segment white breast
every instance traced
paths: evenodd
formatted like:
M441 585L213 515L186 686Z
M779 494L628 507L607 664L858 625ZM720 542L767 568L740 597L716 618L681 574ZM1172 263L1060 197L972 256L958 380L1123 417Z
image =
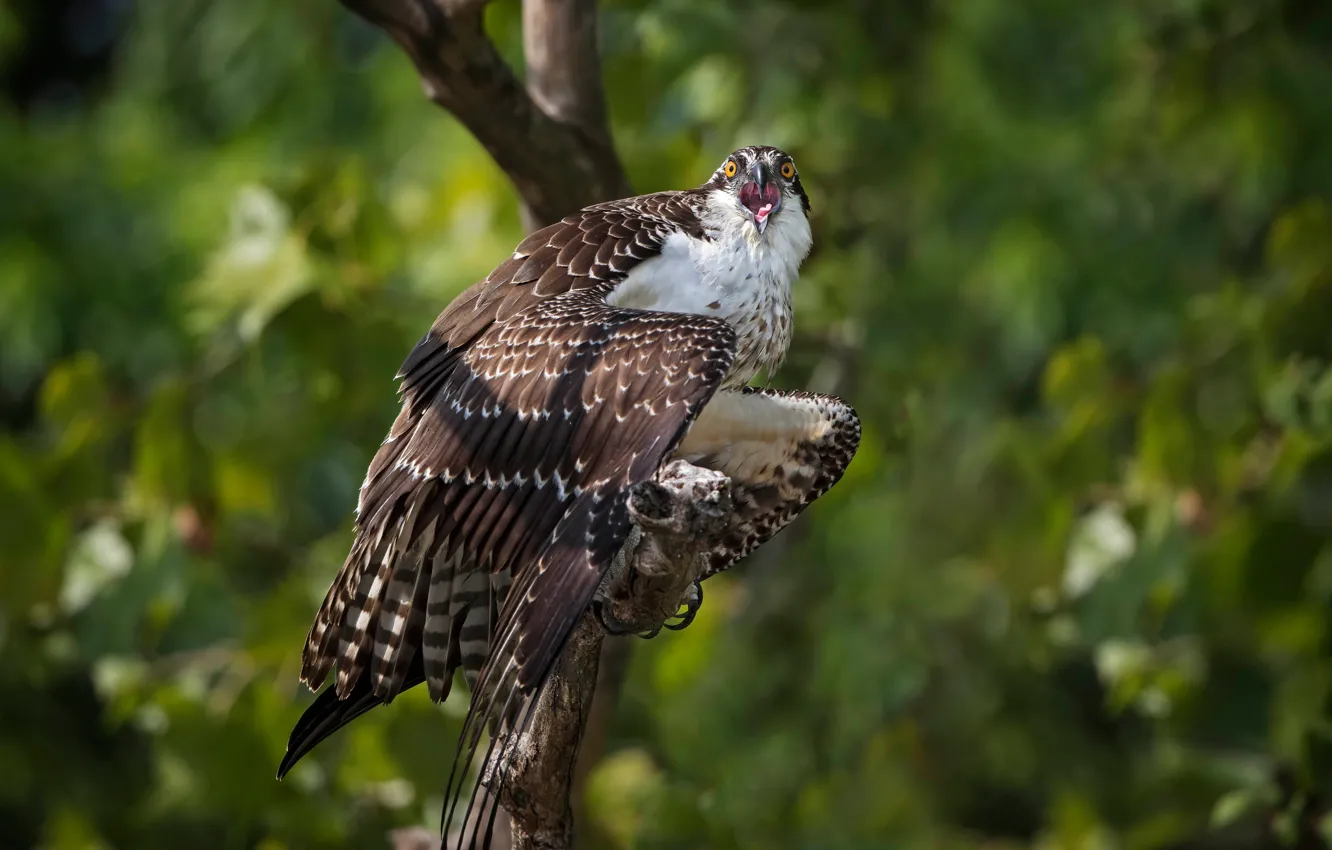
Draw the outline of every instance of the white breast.
M774 218L765 238L760 238L747 219L732 226L709 227L711 239L692 239L680 233L668 236L660 255L637 265L606 299L612 306L719 316L724 319L738 332L737 357L726 383L733 386L747 383L761 369L774 373L784 358L791 339L791 286L809 246L809 228L804 216L791 215L785 231L778 228L787 223Z

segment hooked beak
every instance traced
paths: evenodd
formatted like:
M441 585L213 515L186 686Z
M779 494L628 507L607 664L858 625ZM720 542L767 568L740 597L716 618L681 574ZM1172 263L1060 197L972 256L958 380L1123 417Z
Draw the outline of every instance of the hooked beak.
M749 171L750 181L741 187L739 198L740 204L749 214L760 234L765 230L770 216L780 208L782 201L780 188L771 181L768 167L765 163L756 162Z

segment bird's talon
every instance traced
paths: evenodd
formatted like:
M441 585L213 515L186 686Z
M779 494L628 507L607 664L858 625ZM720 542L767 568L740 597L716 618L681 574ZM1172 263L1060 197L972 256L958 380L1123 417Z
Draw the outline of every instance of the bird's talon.
M692 583L682 603L683 613L677 613L676 618L680 621L676 623L664 623L664 627L673 631L680 631L691 625L701 607L703 599L703 594L700 583L696 581Z
M626 624L616 618L605 601L599 598L593 600L593 609L604 630L611 636L620 636L633 634L642 639L649 640L658 636L663 628L675 631L683 630L692 624L702 603L703 596L701 586L698 582L693 582L687 591L679 612L670 619L677 622L667 622L649 631L635 632Z

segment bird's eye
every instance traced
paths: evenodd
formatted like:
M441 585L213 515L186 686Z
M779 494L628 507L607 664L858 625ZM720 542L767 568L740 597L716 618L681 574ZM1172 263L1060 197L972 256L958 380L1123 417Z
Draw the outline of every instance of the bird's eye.
M785 161L780 168L780 173L782 177L789 180L793 178L795 174L795 169L793 163L790 161Z
M735 176L738 170L737 163L733 160L728 160L723 167L723 173L727 178L731 178Z

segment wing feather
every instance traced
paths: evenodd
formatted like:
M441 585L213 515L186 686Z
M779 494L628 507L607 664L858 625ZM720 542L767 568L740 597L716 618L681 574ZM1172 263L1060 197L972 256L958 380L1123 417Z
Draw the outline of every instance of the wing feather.
M632 487L654 474L728 372L734 355L734 332L723 320L608 307L598 292L572 292L541 307L504 346L521 346L525 340L540 340L543 380L552 381L550 416L516 420L523 437L507 455L479 450L471 455L476 482L487 490L472 503L452 510L469 557L514 574L515 582L488 643L475 642L486 650L469 709L469 742L462 752L464 764L474 756L481 728L503 719L506 711L522 712L543 682L629 531L627 500ZM471 359L485 360L488 340L482 338L459 366L480 372ZM501 382L495 386L498 407L522 388ZM463 649L463 666L468 672L481 654ZM536 450L536 462L520 470L512 464ZM660 395L673 403L656 407L638 401ZM577 315L567 314L562 298L577 305ZM488 439L473 437L480 447L492 445ZM522 503L524 508L509 515L505 509ZM496 534L501 517L508 532Z
M307 641L301 678L317 689L332 672L337 686L320 695L291 737L283 772L321 740L353 718L423 680L436 701L447 697L455 671L461 667L473 694L447 796L452 811L484 728L499 722L521 722L629 529L627 495L632 486L655 474L730 369L736 344L733 330L719 319L612 308L604 298L633 266L658 252L668 233L684 231L703 236L684 194L670 193L595 208L533 234L487 278L455 299L408 356L399 374L403 408L372 463L358 502L357 539L322 605Z
M636 264L658 253L667 235L679 231L703 237L689 193L663 193L595 207L531 234L493 273L455 299L408 355L398 374L404 406L372 462L358 500L356 540L309 633L301 678L315 690L335 671L338 695L374 704L390 699L409 682L428 681L432 699L447 697L452 672L462 663L461 634L470 613L484 604L486 629L493 633L507 622L515 634L484 644L490 654L506 642L522 649L527 682L552 659L566 624L581 611L594 574L620 534L615 490L651 473L729 367L735 337L722 321L620 310L605 305L604 297ZM528 593L508 592L509 603L500 607L493 587L480 595L468 577L478 571L493 573L523 588L539 563L546 576L535 590L564 597L538 609L512 604ZM696 375L690 407L671 408L686 374ZM557 634L543 642L531 635L549 625ZM613 430L629 442L604 439Z

